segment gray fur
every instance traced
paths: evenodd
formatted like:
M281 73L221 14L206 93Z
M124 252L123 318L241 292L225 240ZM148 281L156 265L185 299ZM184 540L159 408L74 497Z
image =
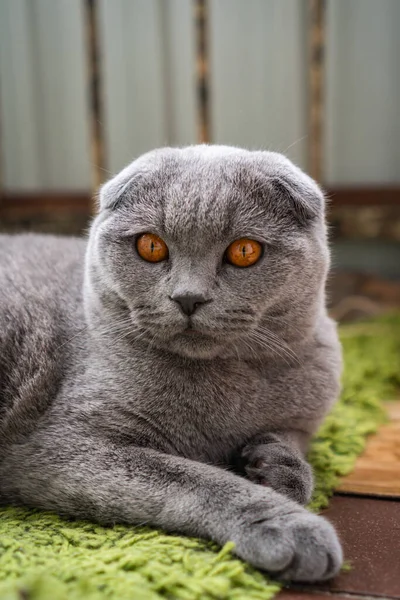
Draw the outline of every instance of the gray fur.
M337 572L343 557L332 525L300 506L309 500L312 489L312 473L304 458L308 442L338 395L342 359L335 327L325 311L325 282L329 264L323 196L316 184L280 154L214 146L196 146L183 149L161 149L142 156L103 187L100 194L100 210L91 227L89 241L28 235L0 236L0 501L43 508L103 522L146 523L223 542L234 540L238 556L282 578L303 581L324 580ZM225 263L222 256L230 242L245 235L266 244L262 260L243 270ZM168 243L170 260L154 264L143 261L136 252L134 237L143 232L155 232ZM199 335L183 334L189 320L170 295L198 294L208 299L190 318Z

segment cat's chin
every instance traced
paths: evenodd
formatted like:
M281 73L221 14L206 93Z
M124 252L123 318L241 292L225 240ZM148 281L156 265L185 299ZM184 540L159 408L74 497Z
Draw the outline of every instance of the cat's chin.
M220 354L223 349L222 343L210 336L195 330L185 330L167 341L161 343L163 349L168 351L188 358L205 360L214 358Z

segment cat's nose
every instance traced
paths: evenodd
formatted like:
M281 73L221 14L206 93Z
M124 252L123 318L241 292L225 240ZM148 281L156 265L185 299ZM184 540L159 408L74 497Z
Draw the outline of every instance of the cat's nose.
M190 316L194 313L199 306L206 303L210 301L204 295L200 294L193 294L189 293L185 294L176 294L171 294L170 299L178 303L182 311L185 315Z

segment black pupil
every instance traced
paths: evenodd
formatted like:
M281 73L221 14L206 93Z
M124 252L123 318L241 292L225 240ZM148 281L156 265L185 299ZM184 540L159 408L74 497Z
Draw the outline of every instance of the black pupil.
M242 248L242 253L244 259L246 256L246 249L244 245Z
M154 243L155 242L151 241L151 250L152 254L154 251L155 245L154 247Z

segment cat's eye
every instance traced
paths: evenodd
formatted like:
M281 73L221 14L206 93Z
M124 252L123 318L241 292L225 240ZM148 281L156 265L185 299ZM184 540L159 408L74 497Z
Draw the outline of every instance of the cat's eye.
M262 252L262 246L258 241L245 238L241 238L231 243L226 252L226 258L228 262L237 267L248 267L256 263L261 258Z
M136 245L137 251L141 258L149 262L154 262L154 263L163 261L167 259L169 254L168 247L162 239L156 235L151 233L144 233L137 238Z

